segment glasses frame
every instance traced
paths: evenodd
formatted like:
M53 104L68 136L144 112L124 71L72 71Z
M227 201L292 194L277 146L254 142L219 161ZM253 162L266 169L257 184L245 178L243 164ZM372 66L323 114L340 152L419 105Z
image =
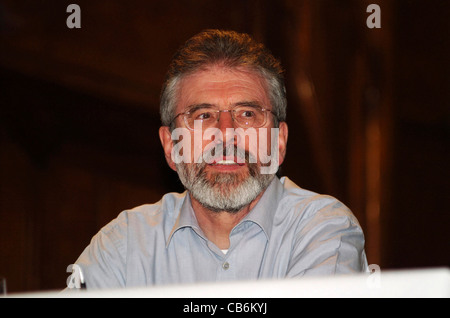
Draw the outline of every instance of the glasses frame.
M223 110L217 109L212 110L215 112L220 114L219 115L217 119L217 122L219 122L221 113L225 112L229 112L233 121L234 122L235 122L238 127L245 128L259 128L264 126L267 122L267 113L269 112L277 118L277 114L271 110L261 107L253 107L260 110L264 113L264 123L257 127L254 126L250 127L243 127L240 125L238 123L235 119L235 111L234 113L235 108L239 107L238 105L237 107L230 109L225 109ZM170 127L176 119L180 116L183 116L183 120L186 126L189 130L194 130L194 128L189 126L188 121L186 115L190 115L191 111L186 111L188 112L182 112L176 115L172 120L169 125Z

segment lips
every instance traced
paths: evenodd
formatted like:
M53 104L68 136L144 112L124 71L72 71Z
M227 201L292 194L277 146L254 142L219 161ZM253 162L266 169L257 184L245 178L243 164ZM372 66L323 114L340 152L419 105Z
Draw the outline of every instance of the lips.
M211 164L209 165L218 166L216 165L229 166L242 166L246 164L238 161L236 157L234 160L223 160L215 161ZM241 161L243 160L238 160Z

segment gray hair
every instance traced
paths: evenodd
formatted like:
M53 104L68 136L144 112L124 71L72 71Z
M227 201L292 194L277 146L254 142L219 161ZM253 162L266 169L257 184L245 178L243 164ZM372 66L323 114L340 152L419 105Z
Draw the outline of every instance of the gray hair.
M183 77L208 67L215 64L219 64L231 68L244 67L257 72L266 79L268 92L273 111L276 115L275 126L281 121L286 121L286 109L287 105L283 71L280 62L261 44L252 39L248 34L238 33L233 31L213 30L206 30L191 38L176 52L169 67L161 93L160 110L162 125L169 126L172 122L175 116L175 112L177 101L177 94L180 82Z

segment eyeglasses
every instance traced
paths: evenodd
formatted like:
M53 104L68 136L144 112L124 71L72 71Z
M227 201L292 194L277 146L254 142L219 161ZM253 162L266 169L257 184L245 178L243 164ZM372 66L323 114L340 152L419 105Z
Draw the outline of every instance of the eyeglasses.
M267 121L268 114L271 113L276 116L276 114L271 110L253 105L240 105L228 110L219 110L209 106L203 106L195 107L186 112L180 113L175 116L171 123L173 123L179 116L183 116L184 122L188 129L194 130L194 123L198 120L201 124L201 128L204 129L215 127L220 119L220 114L224 112L228 112L231 114L233 122L235 122L238 127L245 128L258 128L264 126Z

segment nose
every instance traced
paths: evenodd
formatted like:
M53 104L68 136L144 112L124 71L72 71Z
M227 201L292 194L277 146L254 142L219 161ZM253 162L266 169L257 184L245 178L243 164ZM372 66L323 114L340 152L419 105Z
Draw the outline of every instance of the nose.
M218 123L218 128L222 130L228 128L233 128L234 126L234 121L230 110L222 110L220 113Z
M235 138L234 129L228 129L230 128L234 128L235 124L234 121L232 117L231 111L227 110L223 111L222 110L219 117L218 126L216 126L220 129L223 137L223 141L227 141ZM234 139L233 142L235 142Z

